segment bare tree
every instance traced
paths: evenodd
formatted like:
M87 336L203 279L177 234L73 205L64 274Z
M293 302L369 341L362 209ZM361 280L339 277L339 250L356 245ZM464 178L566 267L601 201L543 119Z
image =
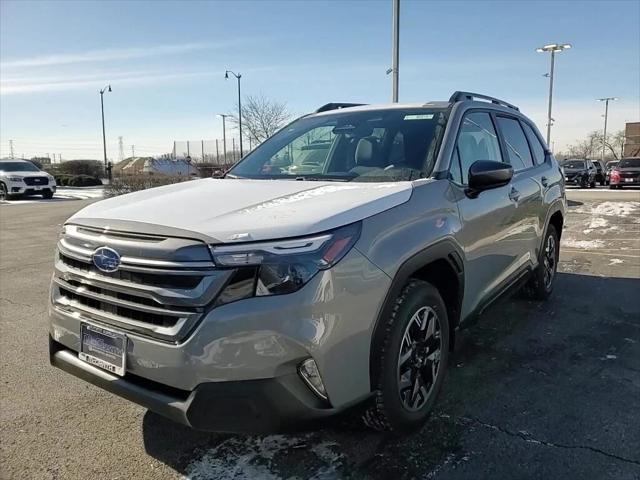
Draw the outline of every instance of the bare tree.
M261 94L256 96L249 95L244 98L242 106L242 131L243 135L256 145L262 142L271 136L286 124L291 116L286 107L286 103L268 99ZM237 115L230 115L231 122L235 124L237 129Z
M577 158L592 158L598 150L598 146L601 146L601 134L596 131L589 133L586 139L578 141L577 143L568 146L568 152L570 157Z

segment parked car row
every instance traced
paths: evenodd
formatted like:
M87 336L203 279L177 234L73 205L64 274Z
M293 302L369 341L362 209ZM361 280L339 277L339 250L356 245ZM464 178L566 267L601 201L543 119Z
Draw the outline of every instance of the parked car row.
M561 164L565 179L566 185L575 185L584 188L595 188L597 182L602 186L609 185L611 189L624 187L622 186L636 186L640 185L640 157L632 157L619 160L607 162L604 166L601 161L585 159L565 159Z

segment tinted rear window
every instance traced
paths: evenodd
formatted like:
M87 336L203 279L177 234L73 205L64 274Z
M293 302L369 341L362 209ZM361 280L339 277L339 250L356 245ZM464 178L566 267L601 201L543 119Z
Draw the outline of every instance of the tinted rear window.
M586 168L585 161L575 160L568 160L564 162L563 162L562 166L565 168L570 169L582 169Z

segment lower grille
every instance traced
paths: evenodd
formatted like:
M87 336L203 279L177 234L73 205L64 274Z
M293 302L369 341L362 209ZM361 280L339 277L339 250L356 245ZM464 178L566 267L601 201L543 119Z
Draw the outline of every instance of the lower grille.
M103 302L66 289L62 287L59 290L61 295L69 300L79 303L93 309L128 319L143 322L162 327L174 327L179 319L179 317L143 312L131 308L115 305L107 302Z
M23 177L23 180L25 184L29 186L38 185L47 185L48 183L48 177L47 177L41 176L43 177Z

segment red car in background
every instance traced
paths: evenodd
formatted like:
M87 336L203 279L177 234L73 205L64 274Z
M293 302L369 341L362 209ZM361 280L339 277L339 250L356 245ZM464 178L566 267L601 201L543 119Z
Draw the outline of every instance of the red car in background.
M610 182L610 189L623 188L623 186L640 186L640 157L622 158L617 165L611 170L609 178Z

